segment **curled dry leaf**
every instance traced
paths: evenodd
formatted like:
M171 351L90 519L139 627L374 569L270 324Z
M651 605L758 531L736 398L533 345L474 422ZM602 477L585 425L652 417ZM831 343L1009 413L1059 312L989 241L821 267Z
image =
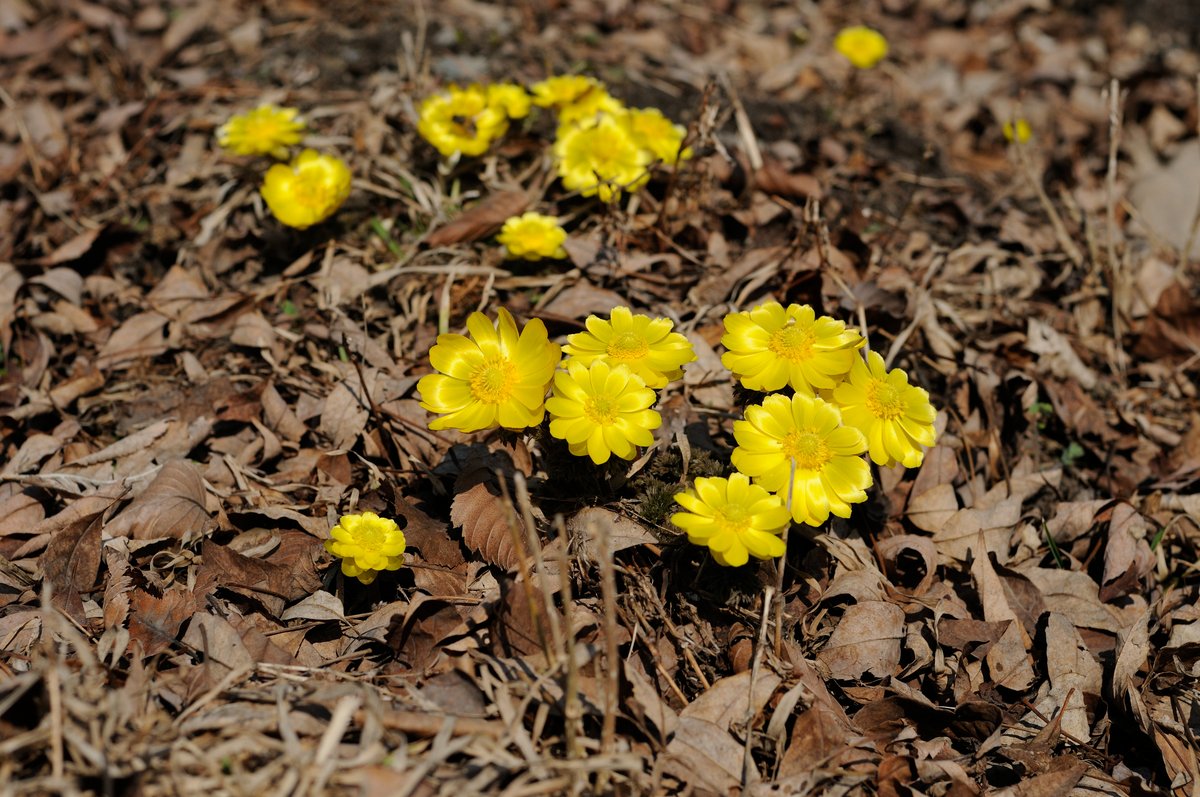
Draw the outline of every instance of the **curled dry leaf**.
M450 517L453 524L462 528L463 540L469 549L478 553L489 563L508 569L517 569L521 564L523 552L515 549L513 543L513 531L523 543L525 533L522 521L512 506L501 499L496 488L488 481L484 480L456 493L452 503Z
M849 606L822 650L818 652L817 658L829 671L832 678L840 680L859 679L868 673L877 678L889 677L898 669L901 652L901 642L904 637L904 612L898 605L881 601L866 601Z
M178 539L200 536L211 528L212 522L206 508L206 490L197 468L186 460L174 460L165 464L144 492L104 527L114 537L130 536L135 539Z
M508 218L522 214L529 206L530 199L523 191L503 191L494 194L474 205L453 220L430 233L424 241L431 247L441 247L457 243L474 241L484 238L500 228Z
M573 540L582 541L582 554L591 562L601 561L605 557L603 542L606 535L608 538L609 551L613 553L640 545L657 543L657 539L651 532L639 523L602 507L589 507L582 510L572 517L567 526Z
M919 595L926 591L933 582L936 575L938 559L936 546L930 538L914 535L899 535L881 540L877 545L877 550L886 568L888 576L892 583L911 591L915 595Z

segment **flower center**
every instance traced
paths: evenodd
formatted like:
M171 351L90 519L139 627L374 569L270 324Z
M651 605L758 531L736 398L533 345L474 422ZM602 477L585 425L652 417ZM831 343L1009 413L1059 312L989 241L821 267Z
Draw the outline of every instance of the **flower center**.
M377 551L385 542L385 532L380 526L380 524L364 522L359 524L354 533L356 541L360 547L372 551Z
M813 355L813 345L816 338L810 329L801 329L795 325L794 321L789 320L788 324L772 334L768 346L769 350L781 358L793 362L800 362L810 359Z
M884 381L878 380L872 382L867 390L866 405L869 411L879 419L894 420L904 414L904 404L902 391L896 387Z
M514 363L502 356L495 356L488 359L473 372L469 381L471 393L479 401L486 404L499 404L509 399L513 384L516 380L516 368Z
M627 332L614 336L607 349L609 356L615 360L622 361L634 361L643 358L648 352L649 347L644 338L633 333Z
M315 172L306 173L302 172L292 186L292 197L299 205L315 208L324 208L330 204L331 194L330 188L322 175Z
M616 420L618 413L617 401L607 396L590 396L584 405L584 413L586 418L597 425L606 426L610 425Z
M820 470L832 457L832 453L822 436L817 430L810 428L791 432L782 440L782 453L789 459L794 460L797 470Z
M738 504L728 504L716 511L714 519L720 532L738 534L745 532L750 526L751 517L745 506Z

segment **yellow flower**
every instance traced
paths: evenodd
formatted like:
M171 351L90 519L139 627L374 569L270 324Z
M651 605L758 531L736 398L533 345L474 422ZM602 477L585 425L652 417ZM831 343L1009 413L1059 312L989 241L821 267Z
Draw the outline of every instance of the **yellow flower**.
M746 312L728 313L723 320L726 331L720 342L729 350L722 356L722 363L735 374L746 388L768 392L780 390L789 383L795 391L809 394L836 386L850 369L855 351L866 343L857 331L828 316L816 317L812 306L792 304L785 309L780 303L771 301Z
M364 584L372 583L380 571L399 569L403 564L406 545L405 535L394 520L382 517L372 512L364 512L360 514L349 514L341 517L338 525L331 530L331 539L324 541L325 549L341 559L341 572L348 577L356 577Z
M540 424L544 416L545 395L561 357L560 346L549 342L545 324L539 319L532 319L519 334L516 322L506 309L500 307L495 325L482 313L473 313L467 320L469 335L441 334L429 353L430 364L440 373L423 376L417 386L422 408L442 416L428 424L431 430L454 429L471 432L500 427L517 430Z
M888 44L886 38L879 32L871 28L859 25L842 29L834 39L834 48L857 68L866 69L874 66L888 54Z
M653 158L671 166L680 158L687 160L692 154L690 148L680 151L686 132L685 128L670 121L657 108L630 109L623 118L638 146L650 153Z
M306 124L298 117L299 111L293 108L283 108L270 104L264 104L251 111L233 116L217 130L218 144L237 155L269 155L281 160L288 159L288 148L300 143Z
M582 196L598 195L602 201L609 202L619 198L623 190L635 191L649 179L650 154L639 147L628 130L611 115L603 114L588 123L562 125L559 129L553 149L559 174L566 189L579 191Z
M864 501L872 479L868 465L860 456L867 448L866 440L858 429L841 425L841 415L836 407L822 399L798 394L790 398L780 394L766 396L762 405L749 405L745 411L745 420L734 422L734 434L738 445L731 454L734 467L786 502L790 500L791 516L798 522L818 527L832 514L849 518L852 503Z
M542 258L566 258L567 254L562 245L568 236L556 218L534 212L527 212L522 215L509 218L504 224L496 240L505 247L507 257L536 261Z
M873 351L868 353L866 362L856 356L847 381L834 389L833 398L840 408L845 423L861 431L867 439L870 459L881 466L891 466L898 462L908 469L922 464L924 452L921 446L933 446L937 440L934 425L936 413L925 390L909 384L907 374L901 369L886 370L883 358Z
M508 119L520 119L525 117L529 114L531 106L531 98L523 86L512 83L500 83L487 86L487 102L490 107L500 110Z
M280 222L288 226L303 229L326 220L339 208L350 194L352 175L345 162L336 157L322 154L307 148L289 165L275 164L266 172L260 191L270 210Z
M545 404L551 419L549 432L556 438L566 440L570 451L577 456L589 455L595 464L603 464L613 455L628 460L633 460L638 446L650 446L653 442L651 431L661 426L662 418L658 412L649 408L655 401L655 393L625 365L612 366L602 361L593 362L590 367L569 358L564 364L566 369L555 372L552 395Z
M513 101L510 92L493 93L494 104L489 101L489 90L479 85L473 84L464 89L452 85L444 92L432 95L423 101L419 109L418 132L445 157L460 155L477 156L486 152L493 141L507 131L509 117L504 103Z
M1032 135L1031 126L1025 118L1020 118L1014 121L1005 122L1002 127L1002 131L1004 136L1007 141L1012 142L1015 140L1018 144L1024 144L1028 142Z
M675 501L689 511L672 514L671 522L686 532L690 543L709 547L713 557L720 565L743 566L751 555L759 559L770 559L784 555L786 547L779 534L790 521L790 514L778 496L772 495L759 485L752 485L744 474L734 473L730 478L700 477L695 480L694 488L675 496Z
M652 319L646 315L634 314L626 307L614 307L611 312L609 322L591 314L586 321L587 331L570 335L563 353L586 366L600 359L613 365L626 365L651 388L658 389L666 386L668 382L683 377L682 365L697 359L691 344L683 335L672 331L673 322L667 318Z

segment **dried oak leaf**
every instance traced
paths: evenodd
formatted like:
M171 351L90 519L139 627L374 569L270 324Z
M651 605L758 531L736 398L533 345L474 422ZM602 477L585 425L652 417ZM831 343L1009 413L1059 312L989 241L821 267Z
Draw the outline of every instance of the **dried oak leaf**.
M509 218L523 213L529 205L530 197L521 191L504 191L493 194L476 204L448 223L431 232L424 241L431 247L440 247L458 243L475 241L485 237L497 229Z
M142 658L149 658L165 651L175 643L182 624L194 615L203 603L206 593L199 589L191 591L180 588L166 590L160 598L140 588L132 592L130 602L129 631L132 645L140 645Z
M877 677L887 677L895 673L900 661L901 643L905 635L904 624L904 611L897 605L881 601L865 601L848 607L825 646L817 655L817 659L830 671L831 677L840 680L861 679L867 672Z
M300 532L286 532L281 535L280 545L267 561L244 556L229 548L205 539L201 547L202 562L197 575L197 587L210 585L223 587L258 601L273 617L279 617L287 603L310 595L321 587L321 580L316 571L316 560L322 547L320 541Z
M513 530L522 541L525 534L523 523L510 504L506 504L498 494L499 490L486 480L482 480L456 493L451 506L451 520L453 524L462 528L463 540L469 549L481 555L486 562L508 569L515 569L521 564L523 553L513 547Z
M39 561L46 583L51 587L53 603L81 624L86 622L80 593L89 591L94 587L99 571L101 556L101 532L104 526L103 517L115 502L115 497L96 495L79 498L60 513L39 523L35 530L37 534L50 534L50 539Z
M105 526L105 530L113 537L131 536L135 539L151 539L195 537L201 535L212 527L213 523L206 508L206 492L203 480L195 466L184 460L174 460L166 463L142 494Z

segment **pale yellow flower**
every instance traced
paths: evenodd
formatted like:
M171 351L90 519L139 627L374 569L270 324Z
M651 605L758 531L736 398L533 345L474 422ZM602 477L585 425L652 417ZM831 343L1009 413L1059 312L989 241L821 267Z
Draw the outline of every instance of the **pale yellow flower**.
M306 126L297 109L279 107L272 104L263 104L253 110L233 116L217 130L217 138L220 146L238 155L269 155L280 160L288 159L289 148L300 143Z
M843 426L838 408L820 398L797 394L790 398L780 394L766 396L762 405L749 405L745 411L745 420L734 422L734 435L738 444L731 457L735 468L790 505L792 517L798 522L814 526L822 525L831 514L849 518L852 504L864 501L872 479L869 467L861 455L868 446L863 434L855 428Z
M567 257L567 252L563 247L567 234L556 218L530 211L506 220L496 240L505 247L507 257L535 261L545 258L563 259Z
M440 373L423 376L417 385L422 408L442 416L429 423L431 430L454 429L471 432L500 427L517 430L540 424L544 416L546 393L561 357L560 346L549 342L545 324L539 319L531 319L520 332L511 314L500 307L495 325L482 313L473 313L466 322L470 335L441 334L429 353L430 364Z
M626 365L652 389L664 388L670 381L683 377L682 366L697 359L691 343L683 335L672 331L674 322L667 318L652 318L642 314L633 314L628 307L614 307L610 313L610 320L606 321L595 315L590 315L585 322L588 331L570 335L563 351L569 357L587 365L597 360L603 360L614 365Z
M400 569L403 565L406 542L405 535L394 520L382 517L372 512L365 513L342 515L338 525L331 530L331 539L324 541L325 549L341 560L341 571L345 576L357 578L364 584L371 584L380 572Z
M343 204L350 194L352 175L345 162L335 156L325 155L307 148L289 165L275 164L265 174L260 192L272 213L282 223L291 227L303 229L326 220Z
M551 419L549 432L556 438L565 440L572 454L590 457L595 464L604 464L612 455L631 461L639 448L654 444L652 431L662 424L661 414L650 408L657 396L625 365L610 366L602 361L593 362L590 367L572 359L566 359L563 369L555 373L552 396L545 403Z
M833 397L840 408L845 423L860 430L868 441L870 459L881 466L891 466L898 462L908 469L922 465L925 447L933 446L936 441L934 426L936 412L925 389L909 384L907 374L901 369L887 371L882 356L873 351L868 353L866 362L857 356L847 379L834 390Z
M879 31L860 25L843 28L834 39L834 48L857 68L866 69L874 66L888 54L888 44L886 39Z
M759 559L775 558L784 555L787 546L779 535L792 518L780 498L767 492L762 486L752 484L743 473L734 473L729 478L701 477L695 479L694 488L675 496L675 501L689 511L675 513L670 518L672 523L685 531L691 543L708 547L717 563L728 566L743 566L751 555Z

